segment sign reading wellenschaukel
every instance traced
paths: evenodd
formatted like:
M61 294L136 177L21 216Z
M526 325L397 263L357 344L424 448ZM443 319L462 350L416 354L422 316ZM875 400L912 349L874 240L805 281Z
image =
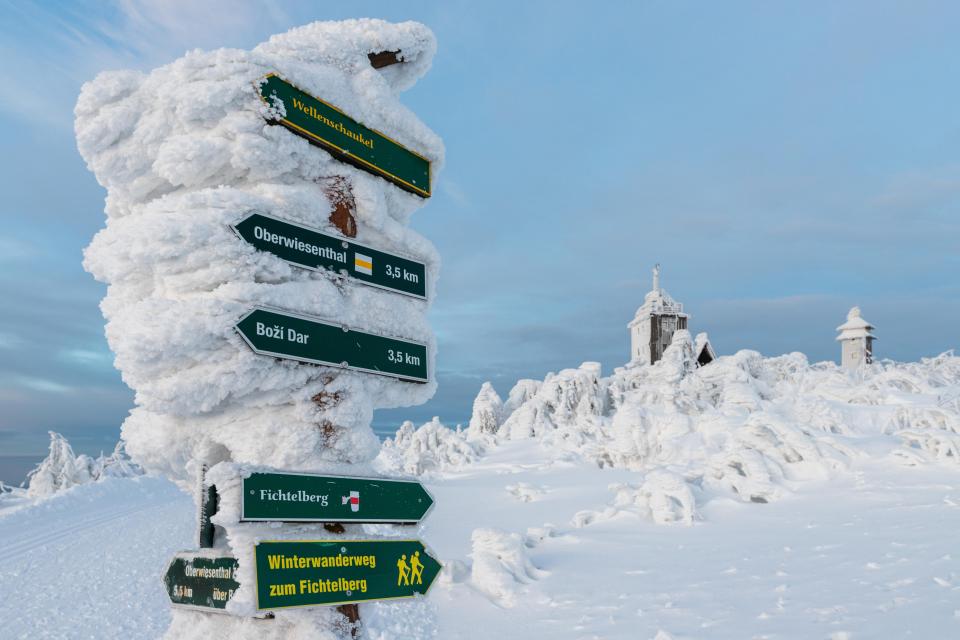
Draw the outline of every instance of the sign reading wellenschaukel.
M428 382L427 357L427 346L420 343L363 332L305 316L256 307L236 324L236 329L255 353L309 363L343 367L418 382Z
M255 559L257 582L257 606L259 610L316 605L334 605L374 600L407 598L426 593L442 566L429 554L419 540L383 540L367 541L345 540L321 540L317 541L265 541L255 545Z
M260 213L253 212L232 227L238 235L257 249L268 252L292 264L314 270L326 269L340 272L362 283L425 299L426 293L426 267L423 263L370 248L293 223L285 221Z
M317 475L297 473L257 472L242 480L241 521L332 522L379 523L415 523L422 519L433 503L433 499L420 483L413 481Z
M230 598L240 586L234 576L239 562L231 556L199 552L182 552L175 555L168 568L164 578L166 589L172 604L179 607L198 608L207 611L223 610Z
M387 179L400 187L423 197L431 197L430 161L383 134L367 127L353 119L332 105L303 91L276 75L271 73L258 82L259 95L267 105L275 108L277 100L282 103L284 115L277 121L292 131L323 147L336 157Z

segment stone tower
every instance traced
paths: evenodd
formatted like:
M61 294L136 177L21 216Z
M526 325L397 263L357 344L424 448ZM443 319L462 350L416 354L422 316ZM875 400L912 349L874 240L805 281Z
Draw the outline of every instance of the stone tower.
M688 328L688 315L683 312L683 305L673 300L667 292L660 287L660 267L658 263L653 270L653 288L645 297L644 303L637 311L634 319L627 325L631 336L631 364L653 364L661 358L665 349L670 345L674 331Z
M854 370L872 362L872 347L875 337L871 332L875 327L862 318L860 308L855 306L848 313L846 322L836 328L840 333L835 340L841 341L841 366L846 369Z

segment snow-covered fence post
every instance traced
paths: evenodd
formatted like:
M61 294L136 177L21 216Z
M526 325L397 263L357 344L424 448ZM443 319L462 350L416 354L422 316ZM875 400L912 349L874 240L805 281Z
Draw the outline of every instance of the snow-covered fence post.
M421 24L361 20L307 25L274 37L252 50L195 51L150 73L111 72L85 85L75 111L79 151L107 192L107 224L85 252L85 267L110 287L102 305L110 344L126 383L136 392L136 405L121 430L129 452L146 470L165 475L192 493L205 465L204 489L215 485L218 497L212 548L178 554L166 571L167 591L175 608L168 638L345 638L356 632L357 602L411 597L426 591L440 567L419 541L369 540L383 530L364 532L363 519L319 514L298 522L244 518L249 478L293 471L301 484L322 475L369 476L380 445L370 426L374 409L420 404L432 396L435 341L426 318L440 262L432 245L408 227L410 215L425 203L443 156L443 143L397 100L429 68L436 44L431 33ZM290 568L266 564L266 550L292 548L321 557L377 558L380 568L416 556L417 582L370 573L370 593L302 591L313 582L278 573ZM323 490L310 496L313 506L368 512L377 503L367 491L349 504ZM429 625L430 611L422 603L388 602L363 606L420 608L415 618ZM274 577L283 579L275 595L266 588ZM351 603L349 610L317 605ZM335 584L351 584L342 574Z

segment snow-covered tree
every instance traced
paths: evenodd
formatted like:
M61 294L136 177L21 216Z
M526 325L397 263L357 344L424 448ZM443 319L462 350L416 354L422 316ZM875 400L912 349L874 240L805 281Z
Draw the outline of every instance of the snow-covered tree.
M477 439L496 434L501 424L503 409L503 402L490 382L484 382L473 404L472 413L467 432L468 438Z

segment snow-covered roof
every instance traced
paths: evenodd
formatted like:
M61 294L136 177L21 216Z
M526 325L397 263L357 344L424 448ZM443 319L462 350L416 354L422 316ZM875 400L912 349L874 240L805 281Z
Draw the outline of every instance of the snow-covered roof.
M841 332L835 340L845 340L870 337L876 339L876 337L869 332L876 328L862 317L859 307L855 306L848 313L846 322L838 326L836 330Z
M653 289L645 295L644 303L638 309L633 320L627 325L630 327L652 315L661 315L665 314L676 315L682 317L688 317L683 310L683 304L677 302L663 289L659 285L659 277L660 273L659 264L654 270L653 285Z

